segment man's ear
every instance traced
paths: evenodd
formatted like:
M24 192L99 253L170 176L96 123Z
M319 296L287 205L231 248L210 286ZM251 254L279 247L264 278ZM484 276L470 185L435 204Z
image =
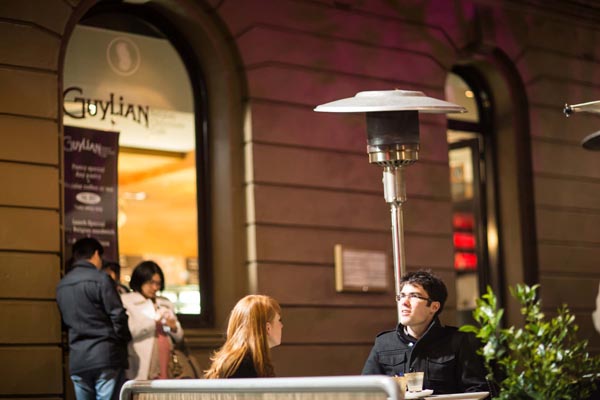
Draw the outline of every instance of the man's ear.
M438 311L441 307L441 303L437 301L433 301L431 304L430 308L434 313Z
M101 269L102 265L102 259L100 255L98 250L95 250L95 251L90 259L90 262L95 265L97 269Z

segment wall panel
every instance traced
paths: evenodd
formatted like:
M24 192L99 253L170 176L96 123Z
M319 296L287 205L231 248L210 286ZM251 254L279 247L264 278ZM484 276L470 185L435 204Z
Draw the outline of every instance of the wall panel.
M16 65L43 69L58 70L58 57L60 45L60 39L54 35L39 29L30 25L19 25L7 22L0 22L0 35L3 39L0 43L0 64ZM10 50L20 47L21 51L16 52Z
M55 299L55 288L60 279L60 259L58 255L50 254L34 254L10 252L0 252L0 277L2 275L3 289L0 294L0 298Z
M284 328L283 345L272 350L272 357L276 375L281 377L292 376L316 376L339 375L359 375L370 351L372 344L354 345L341 345L325 343L321 345L285 345L285 326ZM346 333L340 330L336 330L340 337ZM372 342L374 342L375 335L374 334Z
M307 189L286 188L263 186L255 186L256 216L256 221L263 223L288 224L292 225L334 228L346 227L352 229L360 229L382 231L388 231L390 223L389 208L380 196L352 193L345 193ZM444 235L451 235L451 225L450 221L451 207L450 202L434 201L414 198L407 201L404 211L405 231Z
M230 1L223 3L218 12L225 20L235 38L251 28L264 25L282 27L286 30L295 30L303 32L314 32L325 37L333 37L359 43L363 43L382 48L405 49L426 54L434 54L443 65L448 65L455 56L453 44L442 27L428 24L424 21L424 14L433 11L420 4L413 4L400 10L385 5L386 15L377 15L367 12L359 12L330 4L320 4L310 1L284 1L272 2L268 0L258 0L251 3ZM413 21L408 21L411 16Z
M583 245L579 244L559 243L545 243L543 242L538 244L538 258L541 275L547 272L552 272L573 275L579 275L583 274L591 277L600 278L600 268L598 268L598 260L600 260L600 247L596 244Z
M254 260L273 262L281 261L296 263L307 263L333 265L335 244L342 244L351 247L386 251L391 255L392 238L390 231L372 232L354 231L348 228L338 229L326 229L265 225L256 225L257 249ZM406 253L406 261L408 265L438 268L452 266L453 253L452 240L450 235L443 237L414 234L410 233L405 235ZM386 207L385 202L381 207Z
M563 304L567 304L572 310L589 310L590 314L595 308L595 303L589 300L595 298L599 288L597 280L587 278L576 275L571 276L565 275L557 275L545 274L540 277L540 281L541 287L540 292L543 299L543 307L546 309L555 309Z
M391 266L388 271L388 282L389 286L387 292L351 293L339 293L335 291L334 265L325 266L305 265L273 264L259 263L257 267L258 271L258 284L262 293L267 294L277 299L280 303L289 305L338 306L353 306L368 305L373 306L395 308L394 297L393 274ZM340 312L330 316L333 322L338 321L342 316ZM281 283L283 282L295 282L293 290ZM287 314L295 309L285 310ZM394 316L394 310L388 311ZM288 319L286 315L285 320L287 326ZM316 337L309 340L320 340ZM287 333L291 329L286 329Z
M594 85L600 78L597 62L582 57L578 54L569 54L564 52L558 53L553 49L529 48L517 62L517 68L525 73L524 80L528 82L534 81L543 77L549 77L561 80L567 80L577 76L578 82L587 82Z
M362 344L370 344L374 341L375 335L384 330L395 328L397 319L395 306L392 301L391 307L383 309L358 307L354 308L330 308L326 307L310 308L303 307L299 308L284 307L282 319L284 324L283 342L291 344L298 343L330 343L343 344L347 343ZM362 321L358 325L356 321Z
M4 327L0 332L0 343L7 344L13 344L60 343L61 339L61 320L58 308L54 301L0 301L0 320L5 322Z
M59 215L57 211L38 210L4 207L0 207L0 249L13 250L35 251L60 252L60 244Z
M51 208L59 208L59 170L55 167L37 166L3 162L0 161L0 182L2 182L2 191L0 191L0 205Z
M537 140L533 140L532 145L532 156L533 170L534 174L539 173L552 173L558 175L571 176L575 176L587 178L600 179L600 158L596 152L587 151L576 145L565 145Z
M41 30L47 30L51 33L59 34L63 33L65 25L72 11L72 9L67 2L55 0L51 1L24 0L22 1L6 1L0 2L0 15L10 16L13 20L19 20L26 24L32 24L36 26Z
M380 195L383 201L382 168L375 165L369 165L367 155L342 153L254 144L254 182L284 184L356 191L370 191ZM421 161L405 169L408 197L416 195L449 198L449 173L447 164Z
M0 68L0 86L6 95L0 96L0 113L5 113L53 119L57 118L58 109L57 100L57 89L58 85L57 76L54 74L35 72L24 70Z
M590 211L595 210L600 211L600 179L568 179L557 177L552 177L538 176L535 180L535 203L540 206L545 206L586 209Z
M0 139L0 160L9 160L57 165L59 153L58 125L54 121L2 115L0 115L0 123L3 135Z
M581 242L589 244L600 244L600 213L589 214L587 213L540 209L536 210L536 220L538 240L548 240L572 242Z
M581 82L576 76L572 76L570 80L559 78L546 76L542 76L530 82L526 82L526 90L529 101L539 106L544 106L548 108L555 108L561 111L565 103L577 103L596 100L599 87L585 82Z
M309 67L317 70L322 69L335 71L353 75L374 77L391 80L402 79L409 76L416 82L438 82L443 74L443 67L433 59L429 53L420 53L401 48L381 48L368 43L359 43L342 39L329 38L304 32L284 30L278 27L259 25L243 33L237 40L242 52L241 56L248 70L267 64L279 63ZM366 62L355 62L355 60L363 60ZM314 57L305 57L311 53ZM394 60L403 60L395 63Z
M258 284L261 292L272 296L283 304L291 305L322 306L335 306L341 311L330 313L331 323L344 323L340 319L344 317L343 307L369 306L374 308L374 313L383 313L387 318L390 314L395 319L396 312L395 293L393 279L393 269L390 261L388 276L389 286L385 292L370 292L366 293L336 292L335 287L334 266L299 265L258 263ZM449 297L447 303L449 309L455 308L454 304L456 291L452 284L452 270L445 272L436 271L435 273L447 278ZM422 266L407 265L407 271L420 270ZM295 282L293 290L282 284L282 282ZM391 322L391 327L396 322Z
M57 346L40 347L42 346L24 346L22 347L0 347L0 376L2 376L2 385L0 385L0 395L48 395L52 397L63 394L63 383L62 350Z

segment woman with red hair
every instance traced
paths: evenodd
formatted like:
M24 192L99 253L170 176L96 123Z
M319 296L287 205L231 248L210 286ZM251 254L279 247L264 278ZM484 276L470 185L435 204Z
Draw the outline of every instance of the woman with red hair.
M210 368L204 372L207 379L229 378L275 377L274 369L271 362L270 349L280 344L283 325L281 321L281 309L277 301L266 295L249 295L239 300L230 314L227 332L227 338L225 343L211 358L212 363Z

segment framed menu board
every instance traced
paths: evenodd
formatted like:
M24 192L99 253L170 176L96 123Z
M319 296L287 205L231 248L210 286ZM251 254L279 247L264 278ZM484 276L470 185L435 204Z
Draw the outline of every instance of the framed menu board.
M386 292L389 288L388 269L388 255L385 251L375 250L369 250L346 247L340 244L336 244L334 248L335 260L335 283L337 292Z

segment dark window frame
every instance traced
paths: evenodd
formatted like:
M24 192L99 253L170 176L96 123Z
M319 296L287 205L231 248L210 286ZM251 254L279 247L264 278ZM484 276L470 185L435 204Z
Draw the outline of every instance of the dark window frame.
M475 133L482 142L484 150L479 152L479 158L484 164L485 168L482 172L478 167L479 174L484 175L484 180L479 179L477 190L481 194L480 203L482 220L477 230L482 232L476 238L481 241L481 247L477 254L486 258L478 260L478 285L480 294L485 293L488 285L492 287L502 305L504 300L502 295L504 286L502 270L502 238L497 197L498 187L494 123L494 100L488 84L485 79L475 67L470 65L459 65L452 68L451 72L457 75L467 84L474 95L479 116L479 120L475 122L448 119L447 129ZM497 244L495 252L490 252L487 234L490 225L495 226L497 235Z

